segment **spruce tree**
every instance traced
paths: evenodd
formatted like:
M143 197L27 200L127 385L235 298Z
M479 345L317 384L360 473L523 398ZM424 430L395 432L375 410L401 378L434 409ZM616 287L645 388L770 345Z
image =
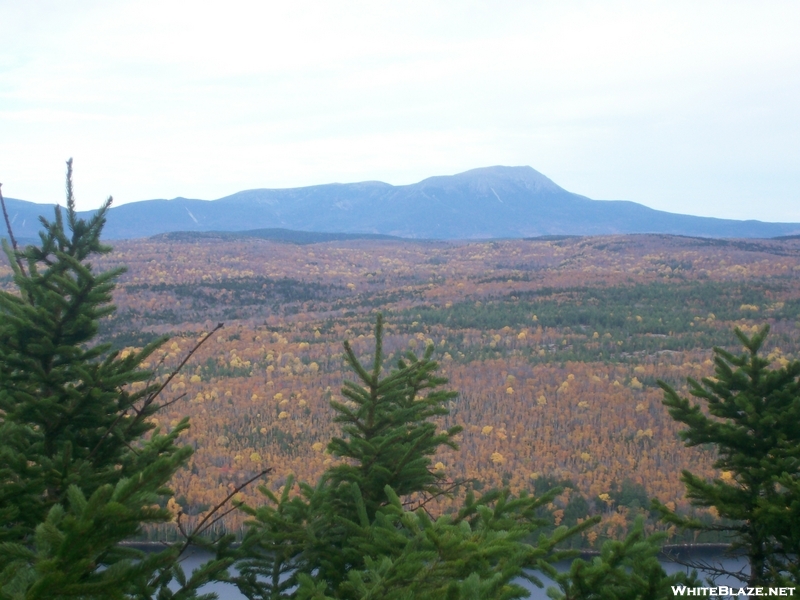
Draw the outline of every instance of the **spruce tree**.
M231 558L215 559L186 581L176 562L185 545L174 545L147 556L120 543L142 532L143 525L170 522L175 516L164 507L172 494L167 485L173 474L186 463L193 450L177 441L189 426L186 418L165 435L149 419L160 409L159 394L166 384L156 382L142 364L166 340L160 339L137 351L122 353L96 340L100 319L113 313L112 290L123 268L96 273L89 260L111 250L99 239L111 201L110 197L88 222L77 217L72 187L71 160L68 164L66 219L57 206L54 221L43 220L39 243L19 250L8 225L13 247L2 243L12 269L16 293L0 292L0 598L131 598L172 597L167 585L177 576L182 597L190 597L198 586L212 577L222 576ZM224 552L225 540L216 550Z
M318 516L313 522L316 540L312 559L331 581L344 578L346 571L363 566L363 553L350 543L349 524L359 521L357 502L363 504L368 520L372 521L377 510L389 502L385 489L388 485L395 494L405 497L416 494L438 495L444 491L441 485L444 475L433 470L431 458L441 446L458 448L452 438L462 430L457 426L439 433L431 418L449 413L446 405L457 393L440 389L448 380L436 375L438 364L432 360L433 347L429 346L420 358L409 352L391 373L383 374L383 316L378 314L375 330L375 352L371 366L365 367L359 361L348 342L344 343L346 361L358 379L344 382L342 393L346 402L330 402L335 412L334 422L341 424L344 437L333 437L326 450L340 462L325 473Z
M99 487L117 482L142 469L138 454L130 445L154 427L147 419L158 409L158 403L146 402L158 388L154 383L134 393L126 389L131 383L147 381L151 375L139 366L164 340L156 341L139 352L129 353L124 359L107 344L93 344L101 318L115 310L110 300L115 280L124 270L117 269L95 274L88 258L111 250L100 242L100 234L110 203L110 198L88 223L77 218L69 171L67 181L67 223L69 234L58 206L53 221L44 220L40 246L32 245L17 253L4 244L19 294L0 293L0 408L3 414L4 448L12 447L26 459L5 464L14 474L0 493L0 506L12 517L0 534L5 539L26 539L54 505L64 502L70 485L75 484L89 497ZM177 446L165 448L170 455L180 450Z
M431 469L431 457L443 446L458 449L453 439L462 429L459 425L438 433L432 418L449 414L447 403L457 396L457 392L437 389L447 383L447 379L435 375L439 365L432 359L433 346L428 346L421 357L410 354L398 361L398 368L385 377L381 376L385 358L383 354L383 316L378 314L375 332L375 354L370 370L361 365L348 341L344 343L346 362L358 377L358 382L345 381L342 394L351 404L332 402L331 406L337 413L333 421L341 424L344 437L334 437L328 445L328 451L334 456L343 460L326 474L327 485L334 489L349 483L359 485L367 512L370 519L378 508L388 502L384 489L389 485L400 497L416 493L438 494L442 492L441 483L446 476Z
M331 598L431 598L522 598L528 593L512 580L520 576L538 583L531 570L564 556L555 546L596 522L593 518L574 528L561 527L553 535L541 535L550 524L540 513L562 490L558 487L537 498L525 495L514 499L507 490L491 490L478 499L469 493L458 513L433 519L424 508L425 499L449 492L442 475L431 468L431 457L442 447L458 448L453 438L462 430L458 426L439 432L432 418L446 415L455 393L442 389L447 379L438 376L430 345L421 357L409 352L389 373L384 373L383 318L378 316L375 332L375 353L371 366L362 366L349 344L344 344L347 361L358 380L345 382L342 392L347 401L331 403L343 435L330 441L327 451L341 463L328 469L314 486L300 482L298 495L290 494L295 480L288 478L280 497L264 486L260 489L269 502L258 508L242 507L253 517L243 544L244 560L237 564L239 588L251 599L303 598L320 600Z
M759 355L770 327L765 327L750 338L737 329L735 333L746 351L739 356L715 347L715 376L701 380L688 379L691 395L701 400L702 404L692 403L665 383L659 382L665 393L664 403L673 418L688 427L680 433L687 446L711 445L718 455L713 467L722 470L722 477L709 481L685 470L682 475L688 497L693 505L714 508L723 521L711 524L680 516L659 505L659 509L669 521L696 531L723 531L731 536L732 550L745 553L749 562L749 586L761 586L800 583L798 560L800 551L800 361L790 362L779 368L770 368L771 361Z

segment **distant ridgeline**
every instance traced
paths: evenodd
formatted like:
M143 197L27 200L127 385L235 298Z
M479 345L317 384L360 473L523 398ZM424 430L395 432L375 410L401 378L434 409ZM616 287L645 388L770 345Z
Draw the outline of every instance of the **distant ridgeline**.
M151 237L156 241L195 241L215 239L230 241L239 239L254 238L301 245L338 241L369 240L403 240L401 237L377 234L312 232L277 228L240 231L215 231L205 232L179 231L160 234Z
M654 210L630 201L597 201L566 191L532 168L496 166L471 170L457 175L431 177L413 185L395 186L380 182L323 185L288 189L259 189L243 191L214 201L181 198L135 202L111 208L104 233L110 239L133 239L174 232L247 232L252 236L295 243L356 239L342 234L378 239L382 236L424 239L470 239L521 238L543 236L660 233L717 238L763 238L800 235L800 223L773 223L697 217ZM7 206L17 238L34 238L39 228L39 215L52 218L52 207L8 198ZM333 234L329 239L306 235L310 234Z

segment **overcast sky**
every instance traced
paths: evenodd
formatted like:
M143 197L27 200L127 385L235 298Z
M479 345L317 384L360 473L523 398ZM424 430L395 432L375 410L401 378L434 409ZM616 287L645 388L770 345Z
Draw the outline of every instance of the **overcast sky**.
M397 185L489 165L530 165L566 189L596 199L626 199L667 211L718 217L800 222L800 1L537 2L533 1L314 2L58 1L0 1L0 178L5 196L40 202L63 202L64 159L74 157L78 208L94 208L109 194L119 203L154 198L218 198L244 189L379 180Z

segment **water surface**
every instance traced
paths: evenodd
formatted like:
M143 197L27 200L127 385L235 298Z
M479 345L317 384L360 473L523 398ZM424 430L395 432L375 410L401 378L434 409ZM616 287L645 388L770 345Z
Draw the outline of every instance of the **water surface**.
M732 572L737 572L746 566L746 560L742 558L734 558L726 557L718 551L705 551L701 550L683 554L680 559L683 562L692 562L717 566ZM236 587L229 584L219 583L210 583L200 590L205 593L216 592L220 600L246 600L245 596L240 593ZM556 586L552 580L542 575L538 575L544 584L545 588L539 588L524 580L518 582L529 590L531 600L547 600L546 590L548 586ZM183 563L187 575L211 557L203 552L195 552L186 557ZM691 569L677 562L665 559L660 561L666 573L687 572ZM716 579L715 585L725 585L730 587L744 585L740 580L730 577L720 577ZM569 569L569 561L557 565L558 571L565 571ZM705 580L713 575L709 572L699 571L700 579Z

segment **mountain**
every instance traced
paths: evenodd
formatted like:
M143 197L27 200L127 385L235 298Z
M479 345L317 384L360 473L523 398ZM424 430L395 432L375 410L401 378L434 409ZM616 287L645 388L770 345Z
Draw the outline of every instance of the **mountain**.
M170 232L240 231L277 228L303 231L386 235L409 238L446 239L516 238L548 235L584 235L636 233L661 233L708 237L760 238L800 234L800 223L770 223L752 220L740 221L683 215L654 210L630 201L598 201L568 192L531 167L494 167L476 169L452 176L436 176L411 185L395 186L380 182L333 184L287 189L257 189L244 191L213 201L180 198L134 202L111 209L105 231L109 239L145 237ZM38 214L52 215L52 208L16 200L6 199L17 238L34 237L38 229Z

